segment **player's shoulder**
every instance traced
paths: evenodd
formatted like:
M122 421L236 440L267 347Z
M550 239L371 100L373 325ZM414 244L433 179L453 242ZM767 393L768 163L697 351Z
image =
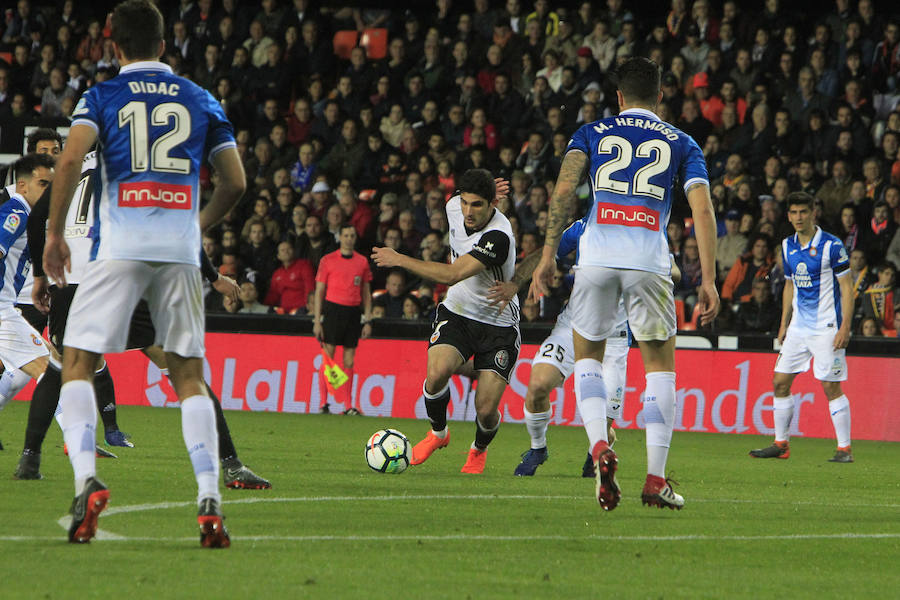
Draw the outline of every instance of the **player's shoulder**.
M835 235L828 232L823 229L821 232L820 243L824 244L826 242L832 242L830 243L835 244L844 245L841 239Z
M461 199L460 195L457 191L450 199L445 203L445 211L457 210L461 210Z

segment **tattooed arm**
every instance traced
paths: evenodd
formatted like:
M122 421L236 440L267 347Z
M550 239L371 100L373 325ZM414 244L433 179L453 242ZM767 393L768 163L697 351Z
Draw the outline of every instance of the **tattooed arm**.
M541 259L533 274L529 297L536 301L542 295L548 293L549 287L549 282L555 268L555 256L563 231L570 221L574 212L575 191L585 171L588 161L587 155L579 150L571 150L564 157L549 206L547 225L547 231Z

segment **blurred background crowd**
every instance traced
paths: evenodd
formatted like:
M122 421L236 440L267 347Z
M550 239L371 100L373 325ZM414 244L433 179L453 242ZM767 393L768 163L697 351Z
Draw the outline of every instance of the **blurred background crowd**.
M412 10L323 6L308 0L184 0L158 3L166 18L166 64L210 91L232 121L248 179L248 192L223 223L203 239L203 249L219 270L241 282L241 302L229 302L215 293L207 295L208 311L301 315L309 313L316 269L323 255L336 249L340 224L352 223L358 235L357 250L366 256L373 245L386 245L422 259L448 260L446 201L454 192L456 175L478 166L510 181L512 192L496 205L511 221L521 257L543 246L549 197L570 136L579 126L617 113L614 68L625 57L646 56L661 65L663 98L657 115L694 137L706 156L719 225L718 280L724 305L716 331L775 333L779 327L783 282L780 241L793 231L785 217L786 194L803 190L815 196L817 225L841 238L849 252L855 300L854 332L859 335L896 337L900 321L896 275L900 253L900 6L868 0L825 2L812 17L784 1L676 0L656 11L636 1L552 2L545 0L441 0L413 5ZM25 129L36 125L64 127L83 89L116 75L105 5L21 0L5 11L0 58L0 153L21 154ZM429 319L444 290L440 286L372 266L377 318ZM671 252L683 275L675 290L680 329L697 329L693 310L701 269L686 202L678 198L667 231ZM570 264L560 264L551 294L537 303L523 302L522 321L554 321L571 288ZM216 174L203 173L204 195L216 185ZM587 182L578 191L583 210L590 200Z

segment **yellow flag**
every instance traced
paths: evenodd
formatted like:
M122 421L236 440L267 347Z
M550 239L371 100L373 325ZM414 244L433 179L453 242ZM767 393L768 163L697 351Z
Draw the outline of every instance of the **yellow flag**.
M336 390L349 380L349 376L337 365L332 363L326 366L325 373L327 379L332 389Z

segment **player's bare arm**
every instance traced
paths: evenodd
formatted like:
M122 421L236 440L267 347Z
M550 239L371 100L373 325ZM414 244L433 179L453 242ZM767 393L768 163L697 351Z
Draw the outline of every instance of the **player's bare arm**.
M324 338L324 330L322 326L322 313L324 300L325 296L326 286L325 282L317 281L315 291L314 315L313 326L313 333L319 342L322 342Z
M715 285L716 277L716 242L717 236L715 215L708 187L705 183L695 183L686 190L687 199L692 211L695 236L697 240L701 265L702 280L698 295L698 304L700 308L700 321L702 325L710 324L718 314L720 306L718 292Z
M779 343L783 342L786 335L787 328L790 322L792 309L793 293L793 283L791 279L786 279L782 297L782 310L781 323L779 329L777 338Z
M465 254L451 264L420 260L398 253L391 248L383 247L377 247L372 250L371 257L379 267L399 267L407 270L424 279L447 285L452 285L470 277L484 270L487 266L471 255Z
M240 287L235 280L225 275L219 274L217 280L211 284L215 290L224 296L227 296L236 302L239 298Z
M510 281L495 281L495 284L489 289L487 297L491 305L498 307L498 314L504 310L511 300L531 279L534 271L542 256L542 250L536 250L522 259L516 266L515 273Z
M555 256L562 234L574 211L575 191L584 174L588 161L587 155L579 150L572 150L565 154L549 205L546 236L541 259L534 272L528 297L535 301L549 291L549 283L556 265Z
M841 306L843 318L841 325L835 336L833 344L834 349L841 349L847 347L851 334L851 328L853 309L854 304L853 297L853 287L850 275L850 271L847 270L838 275L838 280L841 296Z
M76 124L70 130L65 146L56 163L54 183L52 187L45 246L43 258L44 268L49 278L61 286L65 285L65 271L71 271L69 247L64 238L65 218L76 186L81 176L82 165L84 157L97 140L97 132L88 125Z
M361 288L363 312L362 318L363 320L363 325L360 337L362 339L367 339L371 336L372 330L371 326L372 310L372 302L371 283L368 281L363 281Z
M219 222L240 199L246 190L246 179L242 163L236 149L232 147L223 149L215 154L210 160L218 175L218 182L213 192L210 202L200 211L199 218L200 230L204 231Z

